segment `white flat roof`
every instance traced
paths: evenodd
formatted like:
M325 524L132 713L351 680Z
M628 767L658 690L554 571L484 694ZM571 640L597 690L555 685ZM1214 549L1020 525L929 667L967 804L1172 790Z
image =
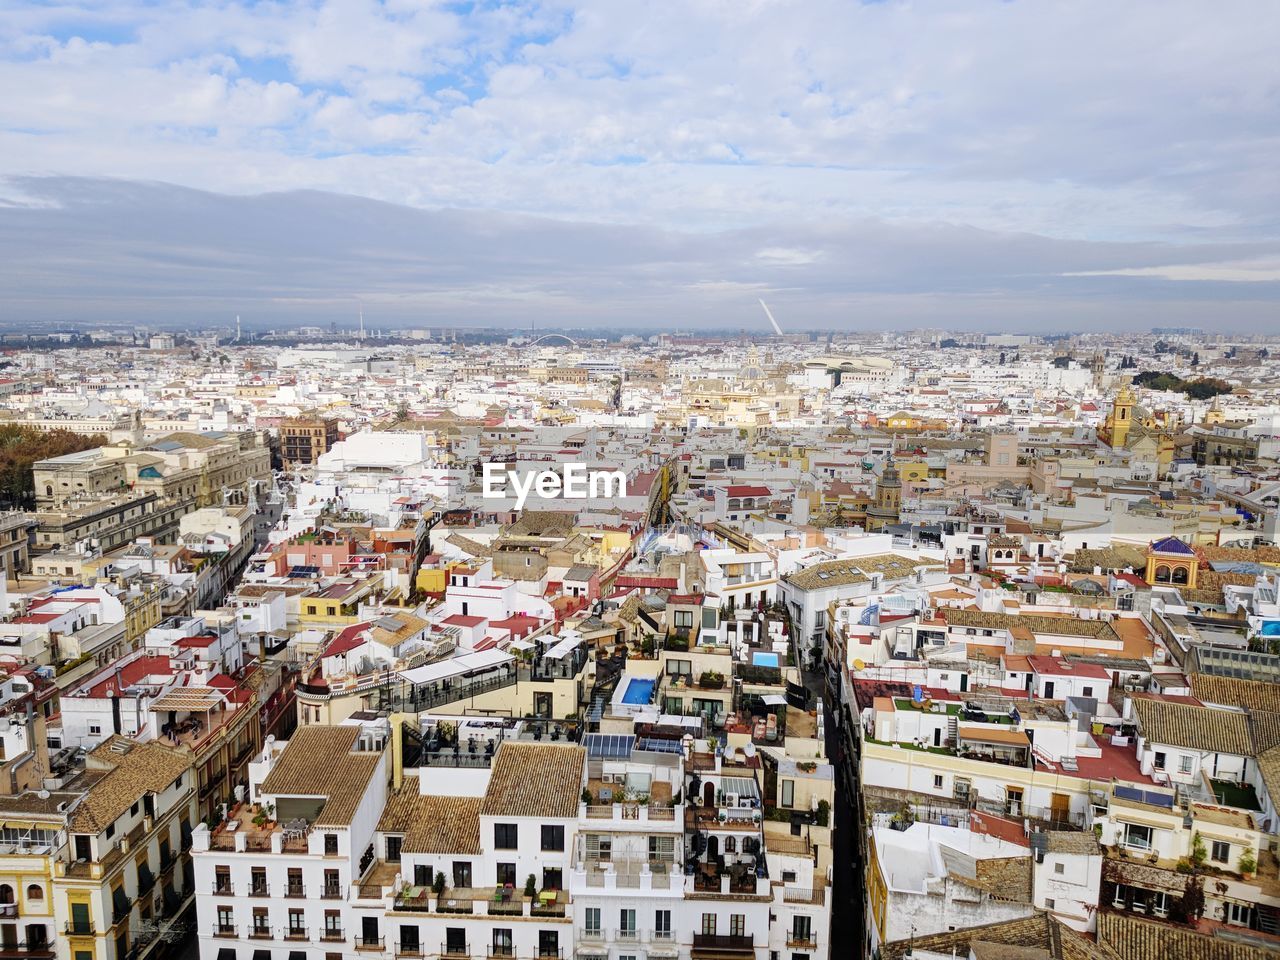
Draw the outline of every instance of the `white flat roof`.
M457 677L472 672L488 670L514 661L514 656L497 648L484 651L460 655L449 659L400 672L398 676L415 685L420 685Z

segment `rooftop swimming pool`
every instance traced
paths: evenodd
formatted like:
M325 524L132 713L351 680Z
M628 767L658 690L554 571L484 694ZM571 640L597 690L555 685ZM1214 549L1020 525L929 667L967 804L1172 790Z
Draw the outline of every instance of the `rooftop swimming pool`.
M752 656L752 663L756 666L778 668L780 664L778 653L754 652Z
M656 680L651 678L643 678L631 677L621 699L621 703L633 705L647 705L652 702L654 689L656 685Z

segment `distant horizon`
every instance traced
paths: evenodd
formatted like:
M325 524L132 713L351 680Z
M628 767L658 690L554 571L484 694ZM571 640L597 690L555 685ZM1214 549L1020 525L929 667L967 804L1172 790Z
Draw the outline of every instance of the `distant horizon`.
M638 5L609 0L529 0L447 5L317 2L104 5L75 0L60 5L12 4L0 16L0 84L16 94L0 100L0 317L36 327L121 321L198 327L240 315L255 328L343 322L361 301L376 326L528 327L768 329L756 299L765 298L784 330L1134 330L1183 325L1246 333L1280 327L1280 182L1275 175L1278 4L1243 3L1208 14L1192 0L1156 3L972 4L969 0Z

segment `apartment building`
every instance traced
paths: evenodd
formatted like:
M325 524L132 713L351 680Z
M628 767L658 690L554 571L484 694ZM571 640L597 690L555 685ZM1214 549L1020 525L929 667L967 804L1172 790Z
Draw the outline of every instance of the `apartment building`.
M87 754L83 770L59 788L74 795L59 804L65 815L65 854L53 863L53 911L59 960L75 960L86 955L105 960L143 960L164 943L166 934L189 905L193 885L184 855L196 819L195 782L189 757L156 743L140 743L115 735Z
M340 439L337 421L333 418L315 417L299 417L282 420L279 427L281 454L284 469L288 470L300 465L312 465Z

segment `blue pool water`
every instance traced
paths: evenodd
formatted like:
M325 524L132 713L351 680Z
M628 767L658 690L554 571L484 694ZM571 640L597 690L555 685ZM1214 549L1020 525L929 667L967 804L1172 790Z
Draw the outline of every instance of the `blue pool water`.
M1260 634L1267 637L1280 636L1280 621L1266 621L1261 626Z
M752 655L753 665L767 667L771 667L775 668L779 667L779 656L775 653L765 653L757 652Z
M622 702L626 704L632 704L647 705L651 702L656 681L655 679L631 678L623 695Z

